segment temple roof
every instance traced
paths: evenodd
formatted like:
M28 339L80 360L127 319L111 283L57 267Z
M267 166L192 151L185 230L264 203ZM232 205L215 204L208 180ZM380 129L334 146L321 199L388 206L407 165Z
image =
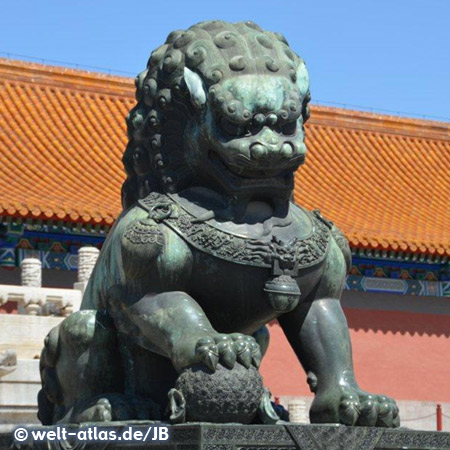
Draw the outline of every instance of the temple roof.
M120 189L125 176L120 158L127 142L124 117L134 104L134 84L132 79L4 59L0 59L0 216L106 225L111 224L120 212ZM411 119L312 105L311 118L306 127L308 152L306 162L296 173L295 201L311 209L319 208L324 216L332 220L343 230L353 247L450 256L450 123Z

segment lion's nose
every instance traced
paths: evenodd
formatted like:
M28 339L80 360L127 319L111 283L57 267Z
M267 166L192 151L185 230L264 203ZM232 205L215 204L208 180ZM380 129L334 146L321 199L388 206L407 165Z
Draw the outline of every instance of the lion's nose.
M291 144L286 142L281 145L276 143L269 145L265 145L258 142L250 146L250 152L253 159L257 160L269 158L272 159L287 159L292 157L294 149Z

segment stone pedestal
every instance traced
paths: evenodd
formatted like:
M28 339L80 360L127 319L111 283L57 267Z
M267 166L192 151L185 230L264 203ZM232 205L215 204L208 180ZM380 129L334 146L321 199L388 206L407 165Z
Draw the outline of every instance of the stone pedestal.
M450 433L416 431L405 429L390 429L353 427L326 425L245 425L188 424L168 427L169 439L165 441L151 441L150 434L146 442L103 441L91 442L60 441L42 442L14 442L11 433L0 434L0 450L10 449L13 444L18 449L81 449L90 450L131 448L135 449L182 450L395 450L400 449L423 450L450 450ZM117 424L101 427L102 430L115 431L118 437L132 425L134 431L139 430L144 436L150 424L139 423ZM39 427L40 430L56 430L56 427ZM73 426L70 431L77 431L81 428Z

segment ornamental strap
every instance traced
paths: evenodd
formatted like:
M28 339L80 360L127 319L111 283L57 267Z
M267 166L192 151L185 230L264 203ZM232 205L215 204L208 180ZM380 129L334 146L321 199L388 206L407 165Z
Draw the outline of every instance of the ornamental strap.
M205 253L230 262L250 266L273 268L275 264L284 272L295 271L318 264L326 257L330 236L330 229L314 212L311 216L313 223L313 232L307 237L302 239L294 238L289 241L284 241L273 235L266 240L246 238L221 230L189 213L168 196L157 192L152 192L145 198L138 201L138 205L149 213L149 217L156 222L165 224L175 232L183 239L197 249Z

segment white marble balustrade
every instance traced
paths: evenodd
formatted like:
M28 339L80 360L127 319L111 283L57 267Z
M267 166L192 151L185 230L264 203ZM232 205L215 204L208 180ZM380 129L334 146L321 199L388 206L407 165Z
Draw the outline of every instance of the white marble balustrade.
M18 313L33 315L42 315L46 316L50 315L63 316L67 316L73 312L78 310L81 304L82 294L81 290L71 289L50 288L7 285L0 285L0 307L8 302L16 302L18 307Z

